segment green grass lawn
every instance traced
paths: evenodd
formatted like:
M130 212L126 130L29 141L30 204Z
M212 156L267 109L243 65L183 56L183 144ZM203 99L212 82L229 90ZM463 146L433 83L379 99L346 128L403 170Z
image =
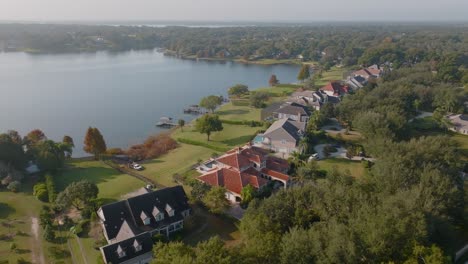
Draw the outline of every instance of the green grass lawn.
M367 174L366 170L361 162L362 161L353 161L345 159L339 158L329 158L331 159L326 159L318 161L319 168L328 172L332 171L333 168L337 168L336 169L341 172L345 172L348 169L352 177L359 178L360 178L366 175Z
M219 115L220 119L227 120L233 120L240 121L249 120L259 121L260 119L261 109L253 108L249 106L237 106L232 104L232 102L229 102L229 103L222 105L219 110L216 111L216 114Z
M334 66L328 71L326 71L322 72L322 78L319 79L316 83L317 86L323 86L327 84L327 82L332 81L338 81L343 80L343 73L347 71L347 68L342 67L338 67Z
M99 161L72 161L67 164L67 168L59 175L55 177L56 181L57 191L60 191L66 188L71 182L83 180L87 180L91 182L96 183L99 189L99 198L114 199L118 199L123 195L145 186L145 183L134 177L121 173Z
M177 173L181 174L189 170L199 159L204 160L208 159L214 151L204 147L190 145L184 144L180 144L180 147L156 159L151 160L143 164L146 169L140 172L142 174L165 186L172 186L176 185L172 178L173 175Z
M193 127L185 127L183 133L180 129L175 131L172 135L173 138L183 138L201 142L209 144L221 148L230 149L237 146L242 145L249 141L258 130L262 129L262 127L254 127L239 125L223 124L223 130L219 132L212 133L210 137L210 141L207 140L206 134L202 134L197 131L195 131Z

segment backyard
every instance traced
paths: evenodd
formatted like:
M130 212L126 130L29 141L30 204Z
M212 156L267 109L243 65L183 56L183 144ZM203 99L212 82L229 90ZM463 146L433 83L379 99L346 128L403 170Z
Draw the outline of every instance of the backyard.
M320 170L324 170L328 172L328 173L332 171L334 169L336 169L341 172L349 172L351 176L357 179L361 178L366 175L367 175L367 171L364 166L364 164L360 161L354 161L341 158L329 158L331 159L326 159L318 161L318 163Z

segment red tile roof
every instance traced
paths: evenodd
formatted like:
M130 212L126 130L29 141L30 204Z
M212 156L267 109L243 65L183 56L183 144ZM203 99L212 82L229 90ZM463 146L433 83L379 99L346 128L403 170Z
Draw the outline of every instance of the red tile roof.
M243 155L238 154L237 152L233 152L233 153L221 156L222 157L217 158L217 161L231 167L235 168L239 170L240 168L245 167L250 165L250 162L248 158Z
M198 177L198 179L204 182L209 185L214 186L223 186L228 190L232 192L240 195L243 187L247 186L249 184L258 189L269 182L265 179L261 178L259 174L255 169L251 168L242 173L236 170L231 169L227 168L221 168L216 171L208 173Z
M333 92L335 96L336 95L341 95L347 93L348 93L349 89L348 86L341 85L340 83L336 82L329 82L329 83L321 88L320 89L320 90Z
M262 169L262 173L263 173L269 176L282 180L287 181L289 180L289 176L283 173L273 170L267 168L263 168L265 169Z
M267 163L266 168L261 170L263 173L282 180L288 180L289 176L281 172L288 170L288 163L284 160L274 157L267 156L268 153L264 150L259 148L251 146L247 148L237 148L229 151L224 155L218 158L217 161L228 167L220 168L207 172L203 175L198 177L198 179L212 186L222 186L232 192L240 195L242 188L250 184L257 189L267 184L268 181L260 176L260 172L254 168L252 162L259 163L266 159ZM244 167L248 167L244 172L239 170Z

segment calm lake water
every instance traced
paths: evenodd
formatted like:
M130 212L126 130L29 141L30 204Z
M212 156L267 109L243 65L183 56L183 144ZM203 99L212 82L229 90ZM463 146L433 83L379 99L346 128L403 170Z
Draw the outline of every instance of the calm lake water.
M82 144L85 133L89 126L98 127L102 132L109 147L125 147L140 142L149 135L162 131L154 126L161 116L169 116L175 119L184 118L187 122L194 117L182 113L183 108L191 104L197 104L202 97L213 94L226 96L227 88L237 83L247 84L251 89L267 86L270 74L276 74L281 82L294 82L299 68L293 65L260 66L239 64L230 62L212 62L183 60L164 56L160 53L149 51L132 51L122 53L112 54L104 52L92 54L42 55L30 55L23 53L0 53L0 132L12 129L19 131L23 136L29 131L36 128L42 129L50 139L59 140L66 134L72 136L75 142L74 156L83 156Z

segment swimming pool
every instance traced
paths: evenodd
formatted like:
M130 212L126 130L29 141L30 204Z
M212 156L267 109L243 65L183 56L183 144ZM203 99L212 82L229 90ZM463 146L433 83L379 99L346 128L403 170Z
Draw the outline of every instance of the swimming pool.
M253 143L256 144L260 144L264 142L264 136L262 135L258 135L253 139Z

